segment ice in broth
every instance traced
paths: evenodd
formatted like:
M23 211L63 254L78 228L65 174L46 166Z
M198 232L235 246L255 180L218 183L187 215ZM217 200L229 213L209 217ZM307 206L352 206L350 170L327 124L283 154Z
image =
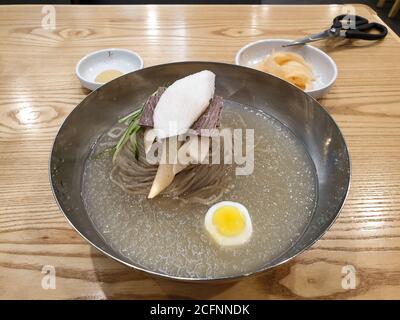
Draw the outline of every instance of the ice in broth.
M112 154L103 151L109 145L116 142L105 133L99 140L86 162L83 183L83 198L89 215L98 231L112 247L134 263L147 269L177 277L202 278L232 276L254 271L280 255L293 245L307 226L313 213L316 197L316 178L314 166L301 142L281 123L260 111L225 99L221 120L221 127L236 128L254 128L256 146L255 151L254 172L248 176L234 176L234 166L226 165L223 168L225 176L233 176L223 195L222 200L236 201L244 205L249 212L253 226L253 233L250 239L245 245L230 247L219 246L206 233L204 225L204 217L208 209L207 205L182 201L162 196L149 200L145 194L128 194L110 180L110 173L113 167Z

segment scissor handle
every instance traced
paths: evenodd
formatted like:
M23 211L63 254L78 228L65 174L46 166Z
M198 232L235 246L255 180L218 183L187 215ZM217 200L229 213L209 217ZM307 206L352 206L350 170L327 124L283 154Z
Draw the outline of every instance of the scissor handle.
M351 29L347 30L345 34L346 38L358 39L369 40L378 40L383 38L387 35L388 31L386 27L384 25L377 23L373 22L371 23L363 24L359 26L356 27L356 29ZM370 33L371 30L375 30L379 32L377 33Z
M334 18L332 28L336 28L338 29L345 30L345 37L347 38L369 40L378 40L384 38L387 34L388 30L384 25L374 22L369 23L367 19L363 17L355 15L349 15L343 14ZM355 22L355 28L346 28L342 22L345 18L350 19L351 22L353 18ZM373 30L378 31L378 33L369 33Z
M355 26L357 27L364 24L368 24L369 21L365 18L357 15L353 15L341 14L343 15L339 15L333 19L333 21L332 28L336 28L340 29L344 28L344 26L342 22L344 19L345 18L349 19L350 21L354 20L355 22Z

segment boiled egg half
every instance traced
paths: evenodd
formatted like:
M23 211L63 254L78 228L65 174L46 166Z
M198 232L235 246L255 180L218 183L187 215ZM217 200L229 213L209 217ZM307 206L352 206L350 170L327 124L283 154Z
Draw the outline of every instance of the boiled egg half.
M210 236L221 246L235 246L244 244L250 239L253 230L250 216L246 207L239 203L230 201L224 201L216 204L209 208L205 217L205 227Z

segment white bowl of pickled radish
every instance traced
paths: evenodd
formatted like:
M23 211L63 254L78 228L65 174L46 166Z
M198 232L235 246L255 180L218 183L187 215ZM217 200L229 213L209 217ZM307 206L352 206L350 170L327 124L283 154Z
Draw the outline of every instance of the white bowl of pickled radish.
M110 48L93 52L83 57L76 66L76 75L83 86L90 90L94 90L106 83L114 79L127 73L135 71L143 68L143 59L136 53L126 49Z
M338 71L335 63L331 57L321 50L310 45L299 45L287 47L282 47L283 45L291 43L294 40L280 39L269 39L253 42L243 47L236 53L235 62L238 65L255 68L264 60L274 53L293 53L302 57L306 63L311 68L313 76L309 84L304 90L308 94L316 99L320 98L328 92L334 84L336 80ZM282 78L287 81L285 78L281 77Z

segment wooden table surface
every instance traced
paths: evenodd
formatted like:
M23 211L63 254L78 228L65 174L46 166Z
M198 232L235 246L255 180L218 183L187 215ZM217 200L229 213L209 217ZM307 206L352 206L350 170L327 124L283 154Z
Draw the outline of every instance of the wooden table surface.
M2 6L0 11L0 298L29 299L89 298L94 299L119 298L400 298L400 40L391 30L385 41L374 43L363 41L314 43L331 55L338 65L339 75L333 90L320 101L337 121L347 141L352 159L352 180L350 193L339 219L320 241L293 261L264 274L228 284L188 284L156 279L130 269L104 256L82 240L66 221L53 199L48 176L48 161L53 139L62 121L88 92L80 86L74 72L77 61L91 51L111 47L122 47L136 51L143 57L146 66L173 61L194 60L233 62L236 51L248 42L266 38L295 38L319 31L328 26L333 17L343 12L343 6L56 6L56 29L52 31L41 28L42 6ZM56 273L56 289L42 289L43 266L54 266ZM357 281L354 290L342 285L346 266L353 266ZM356 13L376 21L381 21L369 7L356 5Z

